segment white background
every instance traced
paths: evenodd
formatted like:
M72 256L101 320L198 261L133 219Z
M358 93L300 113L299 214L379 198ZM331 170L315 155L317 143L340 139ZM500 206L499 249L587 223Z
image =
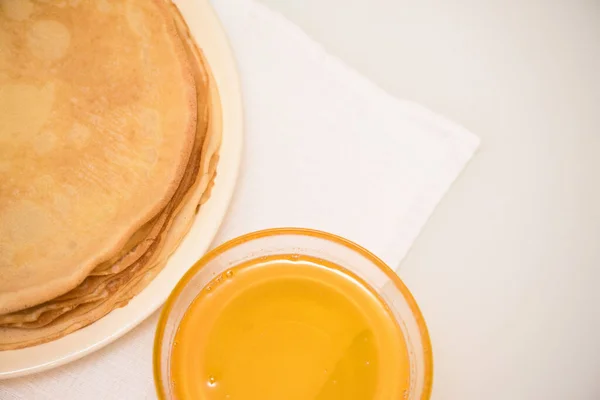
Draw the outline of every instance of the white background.
M491 399L532 400L600 400L600 0L414 0L262 0L265 4L281 12L339 57L397 97L414 100L464 125L482 139L480 151L445 197L399 270L419 301L431 331L434 346L435 368L434 400L484 400Z

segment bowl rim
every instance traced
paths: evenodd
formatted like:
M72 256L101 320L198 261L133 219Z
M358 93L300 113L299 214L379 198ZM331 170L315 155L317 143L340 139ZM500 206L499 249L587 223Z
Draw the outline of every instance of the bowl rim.
M215 258L229 250L250 241L274 236L293 235L308 236L330 241L344 246L360 254L366 258L386 274L403 296L409 307L417 323L422 342L425 372L423 392L419 400L430 400L433 382L433 359L431 341L426 323L413 295L397 274L381 259L365 248L349 240L337 235L314 229L286 227L284 228L273 228L251 232L230 240L209 251L190 268L179 281L169 296L160 314L155 333L153 348L153 374L155 387L157 395L160 400L166 400L163 385L164 379L161 373L161 350L166 324L176 300L192 279L202 268Z

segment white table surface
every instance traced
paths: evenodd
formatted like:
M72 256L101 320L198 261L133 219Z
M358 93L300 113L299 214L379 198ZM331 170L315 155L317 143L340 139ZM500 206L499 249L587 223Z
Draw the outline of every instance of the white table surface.
M397 97L412 99L464 125L482 138L481 149L438 208L400 269L400 274L418 299L429 325L434 346L435 368L434 400L480 400L497 399L526 400L600 400L600 270L600 0L454 0L263 0L267 5L283 13L328 49Z

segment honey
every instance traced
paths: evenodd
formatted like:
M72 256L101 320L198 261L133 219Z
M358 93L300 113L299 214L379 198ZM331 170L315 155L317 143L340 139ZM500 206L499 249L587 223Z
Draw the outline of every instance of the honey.
M410 371L409 357L402 331L383 299L362 280L340 266L312 257L280 256L251 260L219 275L203 289L188 308L175 335L170 362L170 380L176 399L222 400L403 400L409 391Z

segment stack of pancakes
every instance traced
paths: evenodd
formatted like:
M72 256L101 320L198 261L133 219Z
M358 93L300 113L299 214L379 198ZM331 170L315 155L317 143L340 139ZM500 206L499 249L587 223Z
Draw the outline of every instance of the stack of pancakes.
M199 207L208 198L216 170L221 135L221 117L217 91L207 66L176 7L169 0L1 0L0 5L0 350L16 349L50 341L93 323L140 292L160 270L192 224Z

